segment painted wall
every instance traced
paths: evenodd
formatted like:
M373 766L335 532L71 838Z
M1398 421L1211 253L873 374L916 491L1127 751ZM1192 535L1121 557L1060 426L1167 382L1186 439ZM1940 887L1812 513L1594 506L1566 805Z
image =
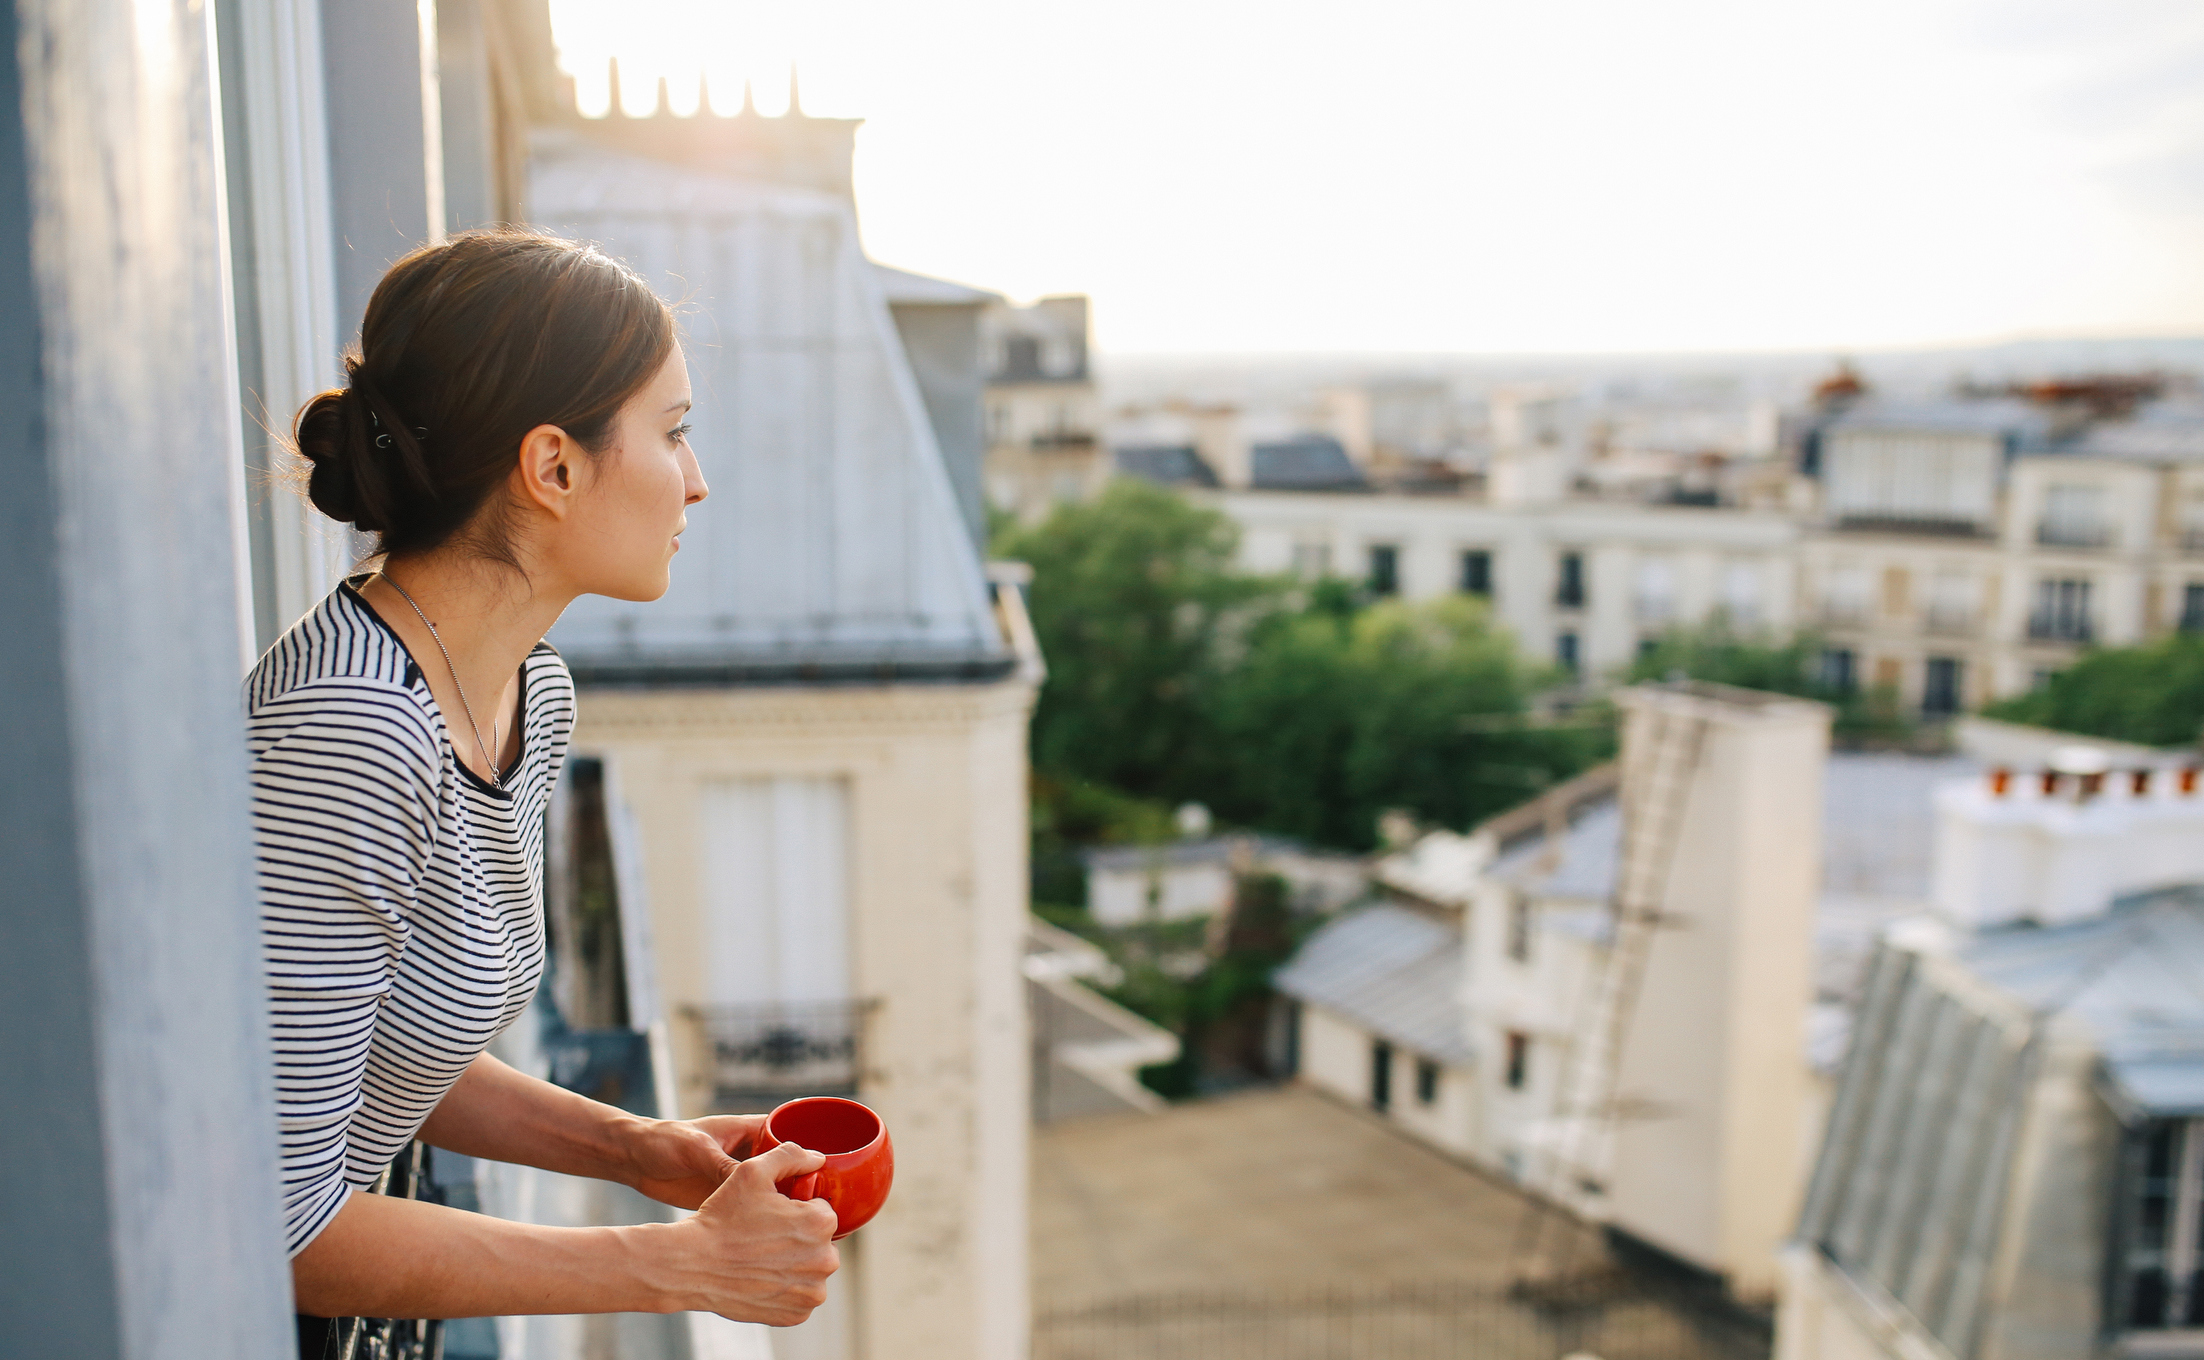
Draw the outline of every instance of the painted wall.
M615 761L640 837L661 986L671 1015L685 1113L695 1113L708 1088L694 1082L704 1055L680 1008L711 999L705 804L730 782L792 777L846 787L848 815L848 960L855 996L878 1001L867 1022L863 1099L880 1111L897 1141L898 1175L894 1198L858 1242L838 1287L846 1293L850 1348L812 1347L808 1353L864 1360L941 1357L1017 1360L1027 1347L1026 1192L1028 1041L1019 961L1027 912L1025 742L1032 687L1014 682L994 685L645 691L584 689L574 747ZM797 1332L776 1341L785 1358L806 1344Z
M1776 1252L1793 1228L1806 1171L1799 1161L1809 1077L1800 1049L1811 998L1812 925L1820 881L1821 773L1827 750L1829 711L1817 705L1757 696L1767 702L1722 702L1685 693L1624 690L1625 760L1659 709L1708 724L1661 902L1672 922L1655 933L1621 1058L1617 1097L1626 1113L1619 1123L1611 1200L1615 1224L1727 1277L1740 1297L1770 1297L1776 1290Z

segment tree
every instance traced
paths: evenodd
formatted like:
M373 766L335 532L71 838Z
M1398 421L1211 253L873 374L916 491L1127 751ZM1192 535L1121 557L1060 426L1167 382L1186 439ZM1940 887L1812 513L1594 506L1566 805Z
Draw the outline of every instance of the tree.
M1825 683L1818 674L1821 639L1805 632L1782 640L1756 639L1739 634L1719 618L1700 627L1668 629L1634 664L1629 674L1633 682L1656 682L1680 675L1692 679L1813 699L1831 705L1836 711L1832 732L1839 739L1859 746L1904 743L1915 731L1894 688L1883 686L1843 691Z
M2196 743L2204 716L2204 636L2179 634L2140 647L2091 651L2037 690L1985 706L1985 716L2110 739L2159 746Z
M1539 676L1522 663L1481 602L1460 597L1419 604L1388 601L1360 607L1320 592L1301 612L1274 616L1255 631L1245 658L1216 688L1216 736L1223 759L1214 798L1218 811L1237 820L1332 845L1364 849L1375 843L1377 818L1388 808L1401 808L1426 821L1461 827L1506 808L1601 757L1607 737L1603 732L1536 730L1515 722Z
M1028 562L1034 570L1029 609L1050 674L1034 715L1034 763L1043 770L1078 775L1143 796L1176 795L1190 783L1188 765L1209 751L1208 703L1234 632L1278 604L1283 583L1236 573L1237 530L1226 517L1148 483L1121 478L1093 502L1061 506L1040 526L1010 532L996 545L998 555Z

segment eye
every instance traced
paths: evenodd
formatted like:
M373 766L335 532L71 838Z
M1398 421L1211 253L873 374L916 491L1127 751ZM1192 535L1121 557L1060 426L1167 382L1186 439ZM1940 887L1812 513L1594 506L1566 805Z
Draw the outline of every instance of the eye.
M669 437L673 443L679 443L686 440L693 427L690 423L684 423L671 431Z

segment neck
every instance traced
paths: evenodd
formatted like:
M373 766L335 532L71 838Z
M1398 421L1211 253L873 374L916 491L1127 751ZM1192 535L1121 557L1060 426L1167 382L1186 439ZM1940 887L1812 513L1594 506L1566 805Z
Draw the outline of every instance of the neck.
M473 746L471 735L462 731L470 708L485 741L494 741L493 726L510 730L519 667L574 597L573 592L547 589L510 567L444 550L390 561L363 589L363 597L404 639L441 703L447 680L457 679L453 699L463 694L465 703L442 702L458 748ZM474 751L461 756L471 765L482 764ZM438 675L449 653L449 675Z

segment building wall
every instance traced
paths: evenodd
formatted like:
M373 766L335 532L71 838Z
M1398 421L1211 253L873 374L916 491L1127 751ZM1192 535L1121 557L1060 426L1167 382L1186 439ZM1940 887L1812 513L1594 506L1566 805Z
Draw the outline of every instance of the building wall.
M1574 1027L1604 946L1579 930L1552 929L1553 917L1581 918L1605 905L1572 900L1525 899L1530 918L1528 958L1516 958L1509 951L1510 920L1518 896L1506 885L1488 880L1481 882L1470 913L1466 991L1470 1046L1480 1059L1476 1075L1478 1122L1471 1153L1491 1165L1519 1178L1535 1176L1539 1154L1537 1126L1553 1117L1560 1097L1561 1078L1571 1058ZM1506 1065L1510 1034L1523 1034L1529 1043L1522 1086L1510 1087Z
M1877 1327L1856 1293L1811 1247L1792 1245L1783 1251L1781 1301L1778 1309L1773 1360L1940 1360L1945 1353L1932 1339L1912 1336L1901 1324Z
M1794 1227L1806 1171L1799 1161L1810 1074L1800 1052L1812 991L1812 929L1820 882L1821 768L1826 757L1829 713L1820 705L1774 700L1759 704L1720 702L1668 692L1625 691L1626 754L1658 707L1708 723L1660 901L1668 922L1656 931L1622 1052L1617 1095L1625 1110L1618 1127L1611 1200L1614 1223L1725 1277L1740 1297L1772 1296L1776 1288L1776 1252Z
M1213 914L1230 903L1234 888L1231 867L1223 862L1176 865L1159 864L1151 868L1096 870L1089 874L1089 910L1094 920L1103 925L1128 925L1151 919L1177 920Z
M1395 1043L1391 1056L1388 1116L1409 1133L1448 1152L1464 1156L1473 1155L1476 1128L1477 1100L1475 1072L1469 1069L1441 1065L1435 1099L1427 1106L1416 1097L1417 1063L1424 1055ZM1322 1006L1306 1003L1299 1006L1300 1079L1342 1100L1369 1109L1372 1095L1373 1048L1378 1036L1358 1021Z
M695 1034L678 1020L683 1007L708 1000L709 923L703 919L702 796L717 780L802 775L846 781L850 814L850 961L856 997L878 1001L868 1020L861 1097L880 1111L898 1145L895 1196L856 1242L844 1280L856 1357L978 1357L1013 1360L1024 1354L1028 1326L1025 1213L1028 1053L1019 959L1027 910L1025 740L1032 688L1022 682L980 686L583 691L574 749L616 760L639 833L664 1005L676 1021L673 1049L685 1113L698 1113L702 1054Z
M1305 1081L1350 1103L1367 1106L1371 1092L1371 1049L1369 1033L1353 1021L1325 1007L1304 1003L1299 1009L1300 1022L1299 1075Z
M1198 494L1230 516L1242 531L1241 566L1255 572L1289 572L1321 556L1332 574L1352 579L1367 575L1371 547L1390 544L1399 550L1400 594L1409 600L1432 599L1460 590L1463 552L1490 552L1495 615L1534 659L1553 659L1561 634L1574 634L1584 667L1598 672L1623 668L1636 658L1641 642L1675 623L1700 623L1730 602L1723 587L1732 579L1750 583L1751 608L1738 624L1785 634L1794 626L1796 523L1772 512L1607 502L1568 502L1507 507L1463 498L1244 491ZM1641 610L1637 588L1641 570L1650 559L1664 565L1676 586L1668 609ZM1586 590L1580 607L1557 602L1562 556L1583 554Z

